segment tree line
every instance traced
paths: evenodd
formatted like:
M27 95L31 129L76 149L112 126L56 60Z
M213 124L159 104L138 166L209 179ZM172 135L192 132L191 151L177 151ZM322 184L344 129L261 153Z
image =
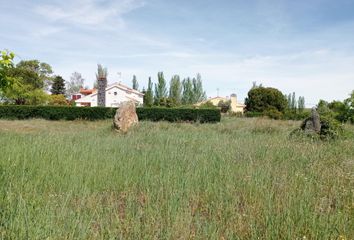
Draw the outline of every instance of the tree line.
M188 77L181 80L180 75L173 75L168 85L163 72L159 72L157 75L157 83L153 84L151 77L148 78L147 89L143 88L142 91L144 94L144 107L160 106L171 107L185 105L189 105L200 102L206 100L206 94L203 88L202 80L200 74L197 74L197 76L192 78ZM138 83L136 77L137 76L133 76L132 85L133 89L138 89Z

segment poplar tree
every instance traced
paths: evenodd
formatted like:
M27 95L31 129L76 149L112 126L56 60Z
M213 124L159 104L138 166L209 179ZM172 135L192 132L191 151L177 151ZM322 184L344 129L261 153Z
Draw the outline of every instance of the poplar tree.
M298 109L300 113L304 111L303 110L305 109L305 98L300 96L298 100Z
M179 105L181 104L182 98L182 85L180 79L180 78L178 75L174 75L171 80L170 83L169 97L173 102L174 104Z
M182 103L185 104L192 104L193 102L194 97L193 96L193 86L192 81L189 77L185 79L184 79L182 83L183 87Z
M295 92L293 92L292 97L292 102L291 100L292 106L291 107L294 112L296 112L297 105Z
M149 107L151 107L153 104L154 98L153 89L153 85L151 80L151 76L150 78L149 76L148 87L145 93L143 101L144 102L144 106Z
M202 101L206 99L206 94L203 89L201 77L202 76L198 73L196 78L193 78L193 96L192 103L197 103Z
M159 105L160 100L167 97L167 88L166 83L163 72L159 72L158 75L158 82L159 83L155 84L155 105Z

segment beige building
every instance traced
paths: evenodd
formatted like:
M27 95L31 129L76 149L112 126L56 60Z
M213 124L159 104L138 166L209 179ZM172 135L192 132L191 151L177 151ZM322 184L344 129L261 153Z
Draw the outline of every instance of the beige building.
M218 106L219 102L222 101L229 101L231 102L230 107L230 111L234 113L244 113L244 110L246 106L244 104L237 102L237 95L232 93L230 97L218 97L210 98L202 102L195 104L195 106L199 106L207 102L211 102L214 106Z

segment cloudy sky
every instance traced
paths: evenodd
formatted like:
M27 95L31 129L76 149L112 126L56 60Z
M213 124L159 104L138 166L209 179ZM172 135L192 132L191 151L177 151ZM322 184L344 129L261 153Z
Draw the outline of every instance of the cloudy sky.
M108 67L110 83L118 80L118 72L122 72L123 82L130 84L133 73L137 76L140 86L145 86L149 75L155 80L158 71L163 71L168 81L173 74L178 74L182 77L193 76L200 72L208 96L214 97L219 89L220 95L228 95L235 92L242 101L254 81L264 85L278 88L285 93L295 92L305 97L308 106L315 104L320 99L331 100L336 99L343 100L354 88L354 0L248 0L73 0L69 1L55 0L14 0L10 1L0 0L0 48L14 51L18 56L17 61L24 59L37 59L49 63L57 74L69 79L71 73L75 71L82 73L88 86L92 86L95 77L96 65L100 63Z

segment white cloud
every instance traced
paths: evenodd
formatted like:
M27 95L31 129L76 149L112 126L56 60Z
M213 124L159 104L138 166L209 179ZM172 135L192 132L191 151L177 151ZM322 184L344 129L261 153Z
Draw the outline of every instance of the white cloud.
M35 12L45 17L54 22L60 22L79 25L84 26L95 26L99 25L104 24L110 21L115 23L115 26L124 26L124 22L122 16L123 15L137 8L144 6L144 2L140 0L122 0L104 4L105 3L95 0L77 0L68 4L68 2L64 1L57 4L42 5L35 7Z

